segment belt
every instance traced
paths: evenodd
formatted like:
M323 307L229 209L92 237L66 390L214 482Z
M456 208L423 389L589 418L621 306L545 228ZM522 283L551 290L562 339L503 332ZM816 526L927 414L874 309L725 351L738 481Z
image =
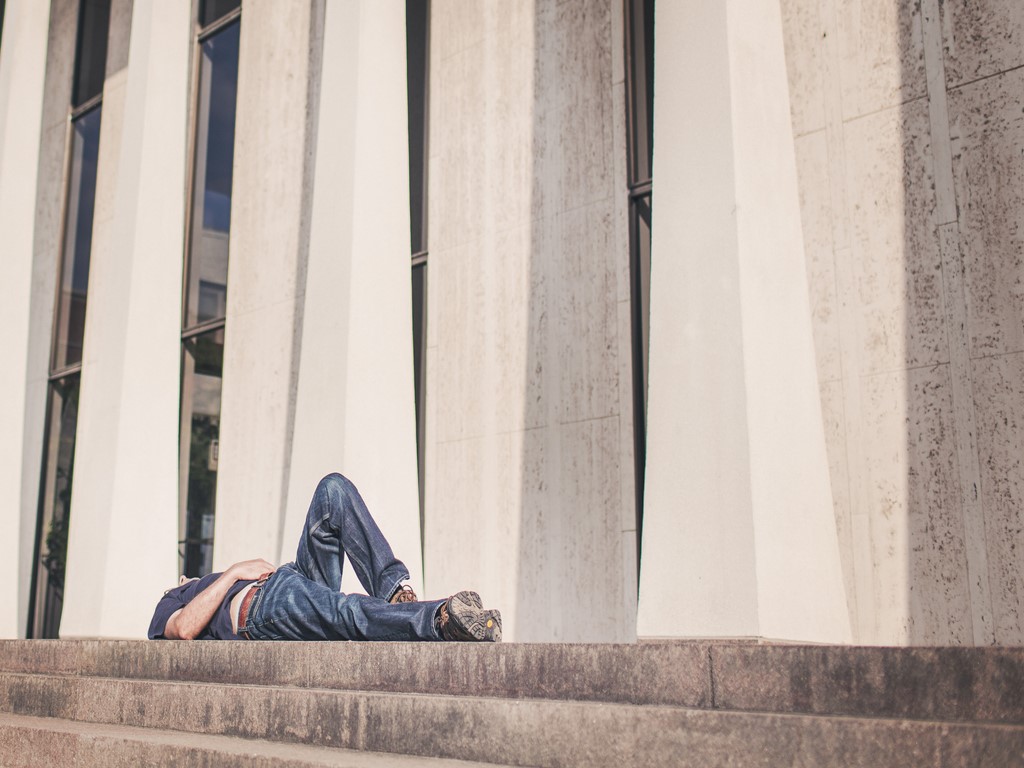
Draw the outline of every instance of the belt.
M270 575L269 573L263 575L259 580L254 583L243 598L239 611L238 618L239 635L246 640L252 639L248 633L242 629L247 623L250 606L255 595L268 579Z

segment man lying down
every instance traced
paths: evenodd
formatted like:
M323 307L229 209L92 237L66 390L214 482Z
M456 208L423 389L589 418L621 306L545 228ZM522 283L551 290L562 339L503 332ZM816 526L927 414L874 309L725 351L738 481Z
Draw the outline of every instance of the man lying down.
M296 560L276 568L262 558L236 563L223 572L186 581L165 593L158 603L147 635L151 639L297 640L474 641L497 642L501 640L501 618L499 610L485 609L477 592L462 591L442 600L420 601L407 583L409 571L395 556L352 482L335 472L320 481L312 499L299 542ZM345 594L340 591L343 558L346 554L367 594Z

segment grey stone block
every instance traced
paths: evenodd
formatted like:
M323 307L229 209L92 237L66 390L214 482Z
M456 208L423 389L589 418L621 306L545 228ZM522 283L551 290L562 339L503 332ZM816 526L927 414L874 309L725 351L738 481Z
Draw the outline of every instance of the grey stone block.
M705 765L757 766L800 765L887 766L891 765L1004 766L1024 764L1024 731L1023 727L883 719L731 712L660 706L639 706L591 702L485 698L258 686L237 687L212 684L0 673L0 711L126 726L255 739L271 739L319 746L538 766Z
M1024 724L1024 648L887 648L779 646L716 646L711 650L715 708L725 709L947 720L978 721Z

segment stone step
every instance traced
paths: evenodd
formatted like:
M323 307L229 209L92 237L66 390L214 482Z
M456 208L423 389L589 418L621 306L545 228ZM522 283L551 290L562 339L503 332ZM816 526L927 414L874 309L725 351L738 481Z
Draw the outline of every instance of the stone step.
M391 643L296 643L93 641L0 641L0 671L238 684L254 684L411 693L576 700L761 712L862 716L927 720L1024 724L1024 648L890 648L777 645L745 643L645 643L630 645Z
M226 736L202 734L4 714L0 714L0 763L6 768L37 768L41 766L73 765L79 768L134 768L144 765L186 765L210 768L326 768L479 768L488 764L461 761L355 751Z
M70 720L362 750L555 768L572 765L605 766L773 766L780 765L907 766L989 766L996 768L1024 765L1024 726L875 718L722 711L669 706L540 699L516 699L274 686L260 686L3 672L0 676L0 712Z

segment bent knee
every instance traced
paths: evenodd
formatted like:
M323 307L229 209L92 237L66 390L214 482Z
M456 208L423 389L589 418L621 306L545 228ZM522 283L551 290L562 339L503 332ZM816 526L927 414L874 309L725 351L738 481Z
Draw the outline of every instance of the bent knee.
M356 489L354 484L347 478L339 473L335 472L324 477L318 485L318 490L323 490L327 492L337 492L346 494Z

